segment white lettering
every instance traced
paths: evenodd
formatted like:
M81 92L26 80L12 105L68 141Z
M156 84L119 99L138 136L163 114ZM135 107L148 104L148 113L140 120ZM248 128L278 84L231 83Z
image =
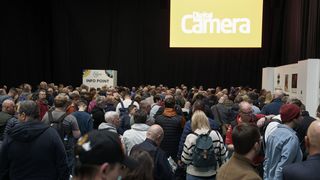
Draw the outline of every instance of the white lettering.
M233 29L232 26L233 28L233 23L231 19L225 18L223 20L222 18L221 25L221 29L222 33L228 34L231 33L236 33L232 31L234 30Z
M249 34L251 29L249 28L251 28L250 25L250 20L247 18L241 18L241 20L243 24L242 23L239 27L239 31L242 33L244 33Z
M188 19L192 19L192 15L186 15L184 16L183 16L181 25L182 29L183 32L187 34L191 34L192 32L192 30L188 30L186 26L186 22Z
M182 18L181 25L182 31L187 34L191 34L193 33L197 34L216 33L233 34L237 33L248 34L251 32L251 23L249 19L247 18L226 18L220 19L218 18L214 18L213 13L209 13L203 12L204 13L196 12L191 13L193 14L188 14L183 16Z

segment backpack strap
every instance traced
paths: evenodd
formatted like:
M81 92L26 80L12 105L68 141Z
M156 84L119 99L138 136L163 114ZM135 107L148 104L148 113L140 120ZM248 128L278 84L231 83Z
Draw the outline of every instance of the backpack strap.
M123 101L120 100L120 101L121 108L125 108L124 107Z
M207 131L206 135L210 135L211 131L212 130L208 130L208 133ZM194 132L191 133L197 136L201 135Z
M120 100L121 108L125 108L122 100L121 102ZM131 102L129 106L128 107L134 104L134 100L131 100Z
M198 136L200 135L194 132L191 132L191 134L193 134L197 136Z
M129 106L132 106L134 104L134 100L131 100L131 102Z
M207 133L207 135L210 135L211 131L210 129Z
M272 119L271 122L279 122L277 123L282 124L282 121L278 119Z
M64 113L64 114L60 116L57 120L58 124L58 128L62 130L62 132L65 132L63 134L65 135L63 136L68 135L69 135L69 133L64 131L64 130L62 127L63 122L65 118L67 115L67 113Z
M48 112L48 118L50 123L53 123L53 118L52 111L54 111L50 109Z
M65 113L58 118L57 122L62 122L65 118L67 115L66 111Z

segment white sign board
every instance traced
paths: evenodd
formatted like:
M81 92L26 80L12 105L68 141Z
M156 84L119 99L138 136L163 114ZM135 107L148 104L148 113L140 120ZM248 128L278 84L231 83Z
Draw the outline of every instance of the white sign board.
M84 70L83 71L83 84L89 86L89 87L100 88L103 86L111 87L115 87L117 84L117 71L113 70L90 70L86 69Z
M294 97L300 99L305 105L311 116L315 117L317 108L320 101L320 59L308 59L306 60L298 61L298 63L281 66L277 67L273 67L263 68L262 81L262 88L269 90L273 92L276 88L280 88L284 90L285 93L289 95L289 97Z

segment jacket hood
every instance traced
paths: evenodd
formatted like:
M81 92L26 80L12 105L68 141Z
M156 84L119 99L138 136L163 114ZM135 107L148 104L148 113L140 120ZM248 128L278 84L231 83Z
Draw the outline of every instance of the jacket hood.
M115 126L109 123L101 123L98 128L99 130L103 129L117 133L117 130Z
M38 121L34 120L31 121L25 122L19 124L13 128L8 131L8 135L13 139L17 141L29 142L33 140L39 136L46 130L50 127Z
M147 131L148 130L150 126L146 124L142 123L136 123L132 125L131 128L132 129L134 129L140 131Z

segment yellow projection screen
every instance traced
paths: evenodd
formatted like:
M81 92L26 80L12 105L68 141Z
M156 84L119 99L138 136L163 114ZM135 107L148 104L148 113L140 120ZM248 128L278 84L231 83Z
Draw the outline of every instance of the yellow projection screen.
M262 22L263 0L171 0L170 11L170 47L193 48L203 47L206 48L212 47L216 48L218 47L233 48L231 47L240 48L261 48L262 32Z

